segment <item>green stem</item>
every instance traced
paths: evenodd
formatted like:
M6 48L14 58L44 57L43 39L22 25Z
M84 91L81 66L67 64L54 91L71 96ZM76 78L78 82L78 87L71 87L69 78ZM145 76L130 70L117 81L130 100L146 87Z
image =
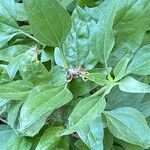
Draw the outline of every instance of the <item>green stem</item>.
M61 58L65 69L68 69L69 67L67 61L63 52L63 47L61 46L59 46Z

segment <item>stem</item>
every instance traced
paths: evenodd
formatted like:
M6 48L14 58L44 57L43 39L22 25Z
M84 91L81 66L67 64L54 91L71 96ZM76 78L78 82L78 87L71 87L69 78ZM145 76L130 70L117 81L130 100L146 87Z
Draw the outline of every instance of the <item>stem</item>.
M64 47L60 46L59 45L60 53L64 67L65 69L69 68L68 63L67 65L67 61L63 52L63 48Z
M103 87L95 93L92 95L91 94L92 98L94 96L98 96L103 93L105 92L107 86L105 86Z

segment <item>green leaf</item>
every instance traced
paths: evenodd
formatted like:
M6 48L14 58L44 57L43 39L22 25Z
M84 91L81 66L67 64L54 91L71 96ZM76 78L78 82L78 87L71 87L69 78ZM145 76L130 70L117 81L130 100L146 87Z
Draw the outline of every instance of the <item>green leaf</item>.
M100 18L98 22L93 31L92 36L92 52L94 55L96 59L105 64L106 64L107 61L109 57L111 52L114 45L114 40L113 29L113 24L115 16L116 8L116 4L117 2L113 0L105 0L99 7L99 18Z
M50 73L51 77L50 79L50 83L54 86L59 86L64 85L67 81L67 75L66 71L64 71L61 67L57 66L55 66L51 69Z
M18 81L14 81L10 83L4 84L0 86L0 98L4 99L19 100L24 100L28 95L30 90L32 90L33 86L32 84L25 80L16 80Z
M89 93L91 91L97 86L94 82L88 81L84 82L86 81L84 81L80 78L76 78L75 80L74 78L70 84L70 89L74 96L74 98L77 98L78 96L82 96Z
M89 150L89 148L80 140L79 140L75 142L75 146L78 147L79 150Z
M40 149L44 150L53 149L58 145L61 140L61 138L56 136L57 133L63 129L63 127L51 127L49 128L45 131L38 144L35 150L42 150Z
M99 72L95 72L91 73L87 73L83 75L83 77L89 80L94 82L99 85L103 86L107 84L108 82L104 74Z
M130 144L129 143L116 139L118 140L114 142L116 142L120 145L126 150L143 150L145 149L141 147L136 145Z
M14 134L13 130L7 125L0 125L0 149L3 150L8 150L7 147L9 138Z
M19 45L21 44L17 45L11 46L10 47L0 50L0 60L2 60L8 62L9 62L9 63L6 70L7 70L8 73L11 79L13 79L15 77L16 73L19 69L22 64L27 64L25 63L30 62L34 60L35 60L36 53L33 49L26 45Z
M1 0L0 3L0 11L1 9L0 14L0 23L6 24L12 27L16 27L14 28L18 27L18 25L15 19L16 19L15 16L16 12L15 8L15 4L13 0L9 0L5 1L6 0Z
M22 79L27 80L31 82L32 84L37 85L41 84L48 83L50 79L50 74L43 64L39 61L35 61L37 62L29 62L27 63L25 62L20 65L20 70L19 68L20 75L24 78Z
M127 70L127 74L131 73L141 75L150 75L150 44L145 46L144 46L140 49L138 51L135 55L128 67Z
M61 3L60 4L64 7L66 7L74 1L72 0L61 0Z
M20 21L24 21L28 20L27 16L26 15L25 9L23 3L15 3L16 13L15 18L16 16L16 20Z
M141 146L145 148L148 148L150 145L150 128L149 128L145 119L142 113L141 113L137 110L133 108L128 107L125 107L110 111L105 111L104 114L107 120L107 124L110 131L114 136L127 142L133 144Z
M47 113L50 113L56 109L64 105L73 99L71 92L68 90L66 86L62 86L54 88L53 88L49 85L40 85L42 86L38 86L31 91L27 99L23 105L21 109L20 116L20 131L24 131L23 130L31 125L43 116L47 115Z
M150 101L145 101L147 102L144 102L140 104L139 103L138 109L141 113L142 111L142 113L145 117L146 118L150 116Z
M148 27L150 22L150 18L148 17L146 17L150 15L150 1L148 0L141 0L143 1L138 0L132 1L134 0L125 0L123 1L117 0L117 11L114 24L115 42L116 40L114 50L116 50L116 55L126 53L132 52L130 53L135 53L137 49L141 46L144 35Z
M107 97L107 107L105 107L109 110L116 109L122 107L132 107L137 108L140 104L143 99L145 94L143 92L142 94L136 93L127 93L119 90L119 89L116 85L116 88L115 86L107 96L106 99Z
M28 18L30 24L35 37L36 38L42 43L45 45L50 46L60 46L68 33L71 27L71 20L69 15L65 9L55 0L37 0L39 1L33 0L23 0Z
M41 57L41 62L45 62L50 60L53 59L54 59L54 49L51 47L46 47L42 50Z
M16 35L19 33L19 30L15 28L8 25L4 24L0 22L0 48L1 48L6 45L6 43Z
M0 99L0 115L4 113L7 109L8 103L9 105L9 100L5 99Z
M97 119L93 121L88 125L83 128L78 130L77 132L79 136L86 145L92 150L103 150L103 141L104 133L103 129L102 120L99 118L97 118Z
M95 27L96 23L87 13L90 10L85 11L85 10L79 7L77 7L74 11L72 15L72 19L73 25L70 32L64 42L62 46L63 52L65 56L70 68L73 68L81 66L84 68L91 69L97 64L97 62L91 52L91 44L92 38L91 40L91 35ZM57 48L55 50L54 56L55 54L55 60L57 64L58 65L62 67L64 67L64 66L61 60L60 61L61 57L60 50L61 49Z
M128 64L130 60L130 58L128 54L124 56L118 63L115 67L113 71L115 78L114 80L117 81L121 79L125 76L126 72L126 69Z
M20 111L21 107L23 103L21 100L21 102L19 101L20 102L16 101L12 101L7 109L7 121L10 126L15 129L17 128L18 118Z
M9 138L7 149L10 150L8 149L15 150L30 150L32 145L32 141L33 142L31 138L27 137L21 137L17 135L12 136L10 139Z
M118 83L119 85L119 89L124 92L131 93L150 93L150 85L140 82L133 78L129 76L127 77L126 77Z
M88 125L99 116L100 116L102 111L105 109L106 103L105 99L101 97L94 97L90 96L92 97L87 97L81 100L74 109L70 116L69 115L69 119L68 117L69 123L67 129L60 133L61 137L63 135L67 135L79 130L80 129L81 129Z
M110 131L106 129L104 135L104 141L103 139L104 143L104 150L112 150L114 139L114 138L110 132L108 132Z

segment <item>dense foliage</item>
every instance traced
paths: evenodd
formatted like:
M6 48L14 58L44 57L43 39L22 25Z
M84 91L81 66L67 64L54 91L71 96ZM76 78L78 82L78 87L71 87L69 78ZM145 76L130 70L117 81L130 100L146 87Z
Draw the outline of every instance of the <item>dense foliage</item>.
M150 0L81 0L77 1L69 0L0 0L0 118L1 122L0 127L0 150L144 150L150 148L150 60Z

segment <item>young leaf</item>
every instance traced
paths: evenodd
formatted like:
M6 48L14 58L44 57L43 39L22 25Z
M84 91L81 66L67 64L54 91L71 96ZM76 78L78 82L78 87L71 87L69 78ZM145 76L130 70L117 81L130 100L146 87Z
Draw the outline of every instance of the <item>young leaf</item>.
M109 129L112 134L118 138L123 140L129 143L141 146L145 148L148 148L150 145L150 129L142 113L141 113L137 110L133 108L127 107L123 107L115 110L103 112L107 120L107 124Z
M74 68L80 66L84 67L82 68L92 69L97 63L92 53L91 52L91 44L92 40L91 35L95 27L96 23L92 18L93 17L88 16L87 14L90 9L85 10L79 7L77 7L74 11L72 15L72 19L73 25L70 32L64 42L62 46L63 52L68 62L70 68ZM62 62L60 59L61 57L59 48L56 48L55 51L55 60L58 66L64 67Z
M23 0L26 11L28 18L30 24L35 37L36 38L42 43L45 45L50 46L60 46L67 35L71 27L71 20L69 15L65 9L55 0Z
M118 83L119 85L119 89L122 91L129 93L150 93L150 85L140 82L133 78L129 76L125 78Z
M100 97L94 97L90 96L92 97L87 97L81 100L77 105L69 117L69 123L67 129L63 131L60 135L67 135L79 130L80 129L81 129L88 125L99 116L100 116L102 111L104 110L106 106L106 102L104 98Z
M38 86L31 91L27 99L23 105L21 109L20 116L20 131L22 131L38 120L38 119L46 114L51 112L67 103L72 100L72 95L70 91L68 90L66 86L62 86L54 88L53 88L49 85L40 85L42 86Z
M41 150L55 149L57 145L58 145L61 140L61 138L56 136L57 133L63 129L63 127L51 127L49 128L45 131L38 144L35 150L39 150L43 149Z
M135 55L128 67L127 70L127 74L131 73L141 75L150 75L150 44L145 46L144 46L140 49L138 51Z
M97 119L93 121L88 125L83 128L78 130L77 132L79 136L86 145L92 150L103 150L103 140L104 134L102 122L101 118L97 118Z
M114 80L117 81L121 79L125 76L126 72L126 70L128 63L130 60L130 58L128 54L126 55L120 60L116 66L113 71L115 78Z
M109 57L111 52L114 45L114 41L113 28L112 30L116 11L116 6L117 2L113 0L106 0L100 5L99 10L100 8L99 18L100 18L92 33L92 52L94 55L96 59L105 64L106 64L107 61Z
M0 86L0 98L4 99L19 100L24 100L28 95L30 90L32 90L33 86L32 84L25 80L18 80L10 83L4 84Z

